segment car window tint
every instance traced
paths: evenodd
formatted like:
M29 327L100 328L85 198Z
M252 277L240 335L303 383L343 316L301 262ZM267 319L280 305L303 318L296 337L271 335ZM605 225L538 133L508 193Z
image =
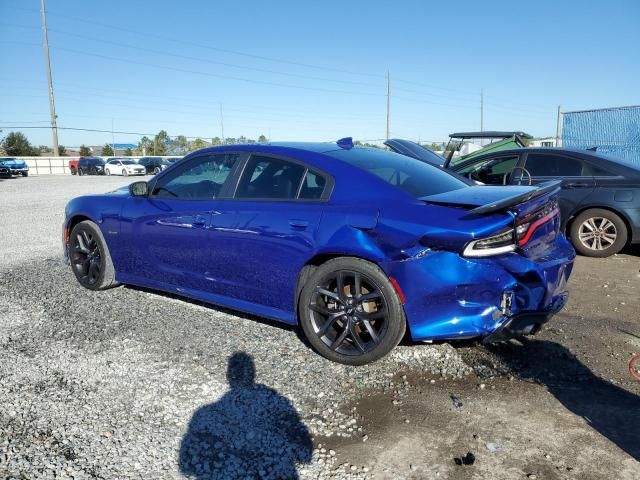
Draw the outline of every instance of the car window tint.
M582 163L580 160L565 156L560 155L538 154L528 154L525 167L532 176L548 176L552 177L575 176L582 176Z
M582 176L616 176L616 174L602 167L594 165L584 161L583 166Z
M300 199L310 200L321 199L326 185L326 178L312 171L308 171L303 181L299 196Z
M242 175L236 194L236 198L271 199L295 199L305 170L304 166L276 158L254 155L249 160Z
M225 155L211 155L199 157L186 165L184 169L181 169L159 179L154 187L152 195L156 197L163 198L193 200L206 200L216 198L219 194L225 181L231 172L238 158L238 154L227 154Z
M469 185L451 173L432 165L414 158L380 149L355 147L351 149L339 149L328 152L326 154L373 174L379 177L394 186L417 198L447 192L465 187Z
M516 167L519 157L518 155L511 155L509 156L491 157L459 167L453 168L456 172L469 178L488 184L502 184L504 181L504 177Z

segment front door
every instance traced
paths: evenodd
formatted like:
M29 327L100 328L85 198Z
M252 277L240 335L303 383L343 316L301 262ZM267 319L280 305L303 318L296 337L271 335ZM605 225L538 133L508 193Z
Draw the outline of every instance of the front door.
M212 253L221 246L215 244L215 238L211 234L211 219L218 210L227 180L238 164L239 154L207 154L197 157L157 178L150 186L151 194L144 198L131 198L126 204L121 215L121 239L130 246L130 254L127 259L121 259L125 267L121 269L133 278L129 280L136 284L136 278L143 279L144 283L177 290L189 289L212 293L216 292L216 275L211 273L217 269L217 256Z

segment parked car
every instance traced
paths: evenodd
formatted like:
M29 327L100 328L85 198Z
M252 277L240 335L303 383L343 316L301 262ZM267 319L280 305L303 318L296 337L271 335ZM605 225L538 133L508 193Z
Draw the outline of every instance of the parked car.
M562 189L559 200L562 222L561 227L579 253L593 257L606 257L619 252L627 245L640 243L640 166L599 154L593 151L556 148L517 148L513 149L493 149L483 155L474 155L456 162L450 157L442 166L479 183L493 185L535 185L554 179L561 180Z
M12 157L5 157L0 159L0 165L8 170L10 175L27 177L29 173L29 168L27 164L24 160L17 159Z
M77 166L77 172L79 176L88 175L104 175L104 171L105 163L103 159L99 157L80 157Z
M138 164L144 166L147 174L157 174L161 172L165 168L171 164L170 162L165 159L161 157L143 157L138 160Z
M105 168L105 175L121 175L125 176L132 175L143 175L145 172L145 168L139 165L134 161L130 159L126 158L112 158L106 163Z
M70 170L71 175L76 175L78 172L78 167L79 159L70 159L68 162L69 172Z
M165 159L171 164L172 164L182 159L184 157L169 157Z
M597 257L606 257L621 251L626 245L640 243L640 166L605 156L592 151L554 148L528 148L513 150L506 150L473 158L450 167L453 171L486 184L535 185L554 179L562 180L562 188L559 201L562 216L562 227L578 252L586 256Z
M96 291L122 283L157 289L300 326L311 344L321 354L335 361L357 366L381 358L399 343L406 329L414 340L482 337L488 342L537 331L567 300L567 283L576 253L560 231L557 203L558 182L534 186L482 187L427 163L381 149L357 148L348 137L335 143L258 144L220 146L194 152L147 182L139 181L112 193L74 198L66 207L63 230L64 252L80 285Z

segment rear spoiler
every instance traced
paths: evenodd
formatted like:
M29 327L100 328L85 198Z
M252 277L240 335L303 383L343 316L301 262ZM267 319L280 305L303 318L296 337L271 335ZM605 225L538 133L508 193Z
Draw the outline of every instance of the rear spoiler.
M509 207L517 205L531 200L556 190L560 191L562 181L558 180L554 180L542 183L534 190L506 198L496 202L486 204L475 208L467 212L462 218L465 218L477 215L483 215L507 209Z

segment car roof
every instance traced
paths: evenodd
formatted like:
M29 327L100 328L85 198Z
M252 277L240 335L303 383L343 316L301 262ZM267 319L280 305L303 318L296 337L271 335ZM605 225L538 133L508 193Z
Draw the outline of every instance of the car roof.
M493 152L489 152L484 155L480 155L468 161L475 160L490 156L517 155L524 153L556 153L560 154L564 153L583 158L588 160L601 161L625 168L630 168L640 172L640 165L637 165L623 159L612 157L597 151L574 148L548 147L526 147L528 148L510 149ZM461 161L459 164L466 163Z
M480 132L463 132L453 133L448 136L451 138L469 139L478 138L506 138L516 136L529 139L533 138L532 136L524 132L520 131L484 131Z

